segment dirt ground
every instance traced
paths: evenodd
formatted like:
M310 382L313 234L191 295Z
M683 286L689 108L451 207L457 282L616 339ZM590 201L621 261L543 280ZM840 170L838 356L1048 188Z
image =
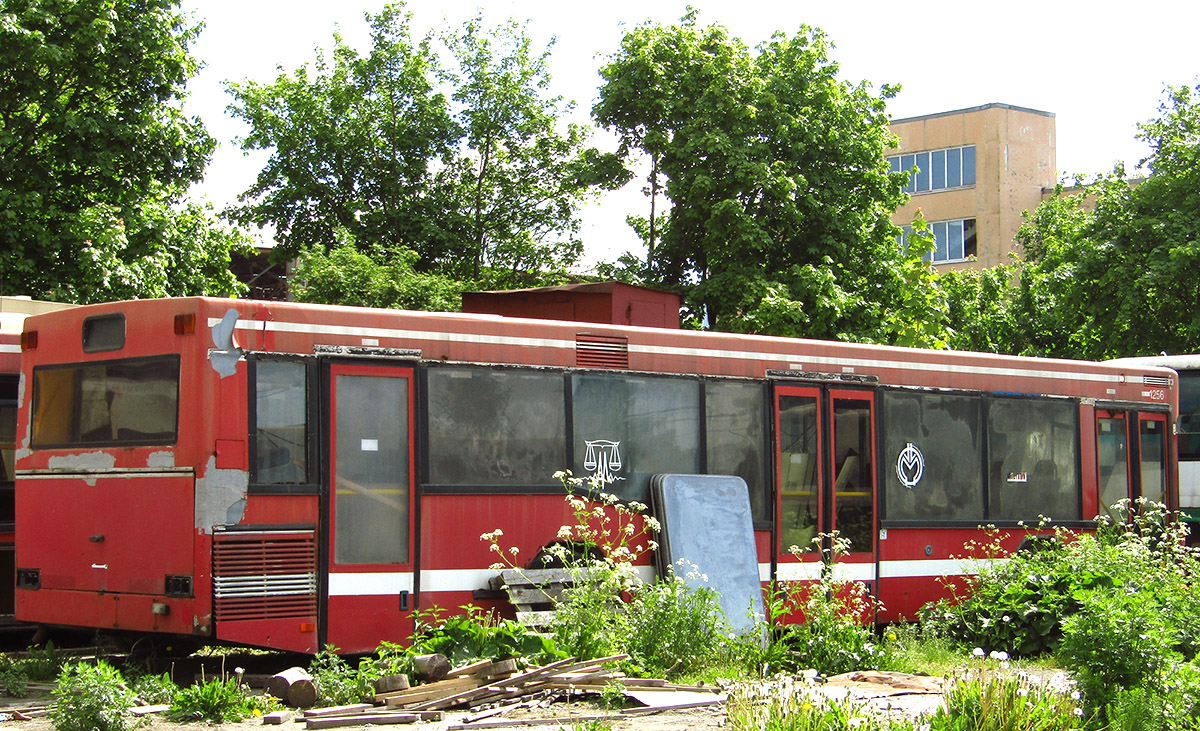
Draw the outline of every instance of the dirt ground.
M425 731L452 731L456 729L490 728L543 729L572 728L586 720L607 715L611 728L620 730L655 731L715 730L726 727L727 713L724 705L655 711L634 709L637 704L631 702L624 713L608 712L589 700L570 703L559 701L543 707L516 710L467 723L472 714L465 711L448 711L443 720L400 726ZM828 683L812 687L815 692L836 699L851 698L867 712L915 718L933 713L943 702L942 679L891 673L854 673L831 679ZM262 719L249 719L240 723L207 724L201 723L177 724L158 716L149 716L141 729L148 731L257 731L265 728ZM0 723L0 729L15 731L54 731L48 716L25 721L8 719ZM7 710L47 703L48 698L10 699L0 697L0 707ZM292 720L282 727L284 731L305 728ZM361 730L380 727L362 725L344 728Z

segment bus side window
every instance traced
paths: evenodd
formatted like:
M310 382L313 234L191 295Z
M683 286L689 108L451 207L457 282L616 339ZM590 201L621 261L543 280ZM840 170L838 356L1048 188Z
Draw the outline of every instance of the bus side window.
M255 363L255 417L252 429L256 447L255 482L259 484L282 485L306 484L310 481L308 459L309 448L307 364L301 361L261 360Z

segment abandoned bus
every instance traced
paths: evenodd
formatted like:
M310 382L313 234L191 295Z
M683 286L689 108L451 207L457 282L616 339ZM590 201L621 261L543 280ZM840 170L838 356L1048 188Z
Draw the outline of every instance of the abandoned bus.
M748 485L761 579L811 580L822 566L812 538L836 530L850 545L837 559L844 576L866 582L887 621L909 617L945 591L938 578L964 573L964 545L986 524L1010 529L1004 545L1011 551L1040 515L1082 530L1104 509L1106 476L1127 468L1129 492L1176 505L1171 434L1178 397L1174 372L1156 367L1011 357L485 314L409 312L277 302L184 298L108 303L30 317L25 327L17 444L17 616L25 621L122 633L151 633L308 652L331 644L347 652L373 651L381 640L406 641L417 609L505 606L486 595L494 556L480 535L497 529L528 558L553 541L570 514L554 472L600 476L620 499L646 502L652 476L664 473L737 475Z

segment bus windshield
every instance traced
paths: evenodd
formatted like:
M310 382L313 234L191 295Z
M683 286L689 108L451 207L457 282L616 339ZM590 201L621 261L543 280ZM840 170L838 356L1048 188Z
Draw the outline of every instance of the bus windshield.
M36 367L33 373L32 443L34 447L93 446L121 446L174 443L177 434L179 382L179 356L170 356Z

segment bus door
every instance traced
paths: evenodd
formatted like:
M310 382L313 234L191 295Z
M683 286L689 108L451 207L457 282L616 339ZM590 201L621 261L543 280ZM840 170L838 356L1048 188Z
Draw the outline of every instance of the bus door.
M1119 501L1141 497L1164 504L1168 503L1168 446L1166 414L1115 410L1096 409L1097 456L1097 471L1099 486L1100 514L1122 522L1128 517L1115 507Z
M874 422L875 399L873 391L801 386L776 386L775 393L777 489L777 577L784 581L812 581L819 578L824 558L833 558L836 577L865 582L873 592L876 575L876 468ZM835 534L844 545L844 552L834 552L829 536Z
M327 367L329 456L322 515L325 563L321 585L320 635L324 644L331 644L345 651L358 652L374 650L382 640L398 641L411 635L415 602L414 558L413 371L410 367L332 363Z

